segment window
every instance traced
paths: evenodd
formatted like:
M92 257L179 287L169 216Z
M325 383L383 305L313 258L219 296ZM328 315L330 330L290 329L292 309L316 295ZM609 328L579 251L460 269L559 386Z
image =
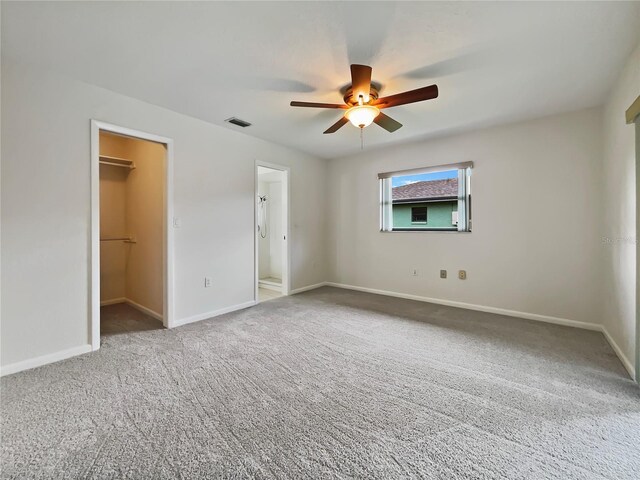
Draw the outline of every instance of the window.
M427 222L427 207L411 207L411 222L415 224L415 223L419 223L426 224Z
M470 176L473 165L470 161L463 163L384 173L378 175L380 186L381 231L389 232L398 231L448 231L471 232L471 204Z

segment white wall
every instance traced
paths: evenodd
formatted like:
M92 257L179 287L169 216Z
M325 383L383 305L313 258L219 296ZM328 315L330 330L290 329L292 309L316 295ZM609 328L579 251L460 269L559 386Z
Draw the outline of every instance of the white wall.
M267 204L268 212L269 229L268 234L270 238L269 245L269 269L271 277L282 279L283 253L284 246L283 233L283 212L282 197L283 181L269 183L269 192ZM278 175L281 179L283 174L278 171Z
M601 110L591 109L444 138L382 149L365 150L362 154L329 161L329 215L331 219L329 235L330 280L338 283L592 323L600 323L600 206ZM452 163L463 161L475 161L472 179L473 206L473 233L417 232L379 233L379 188L376 175L380 172ZM457 280L457 269L467 269L468 280ZM449 279L439 279L439 269L449 270ZM419 270L419 276L410 275L413 267Z
M256 159L286 165L291 168L291 241L292 289L326 281L325 225L326 163L309 155L225 129L84 83L17 64L2 57L2 313L2 367L89 344L90 158L90 118L172 138L175 142L174 189L175 215L181 219L181 227L175 231L175 313L178 320L252 301L254 296L254 173ZM312 218L308 214L308 202L316 203L319 213ZM214 288L204 288L204 276L212 276Z
M636 244L636 203L634 126L625 124L625 111L640 94L640 45L630 57L610 95L604 110L604 150L602 175L604 188L603 205L603 228L602 233L604 254L602 319L605 327L630 363L635 359L635 344Z

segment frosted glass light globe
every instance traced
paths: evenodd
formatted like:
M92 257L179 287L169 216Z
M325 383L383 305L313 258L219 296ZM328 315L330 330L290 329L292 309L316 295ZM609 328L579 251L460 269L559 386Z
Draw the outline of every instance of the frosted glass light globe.
M374 106L368 105L359 105L351 108L346 111L345 116L353 125L359 128L363 128L369 126L373 121L379 114L380 112L378 108Z

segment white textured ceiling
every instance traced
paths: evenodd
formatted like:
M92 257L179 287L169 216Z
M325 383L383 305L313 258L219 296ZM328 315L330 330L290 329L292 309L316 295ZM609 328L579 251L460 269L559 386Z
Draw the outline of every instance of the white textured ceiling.
M441 91L439 99L385 110L405 126L392 135L373 124L364 131L367 148L597 105L603 102L626 59L640 39L640 2L496 3L429 2L321 3L234 2L194 3L75 2L63 3L2 2L2 55L45 67L87 82L229 128L328 158L355 152L360 149L359 130L348 124L332 136L321 133L340 116L336 111L288 107L291 100L341 102L340 88L349 82L349 63L371 64L374 81L381 83L383 96L436 83ZM233 115L254 124L245 130L223 122Z

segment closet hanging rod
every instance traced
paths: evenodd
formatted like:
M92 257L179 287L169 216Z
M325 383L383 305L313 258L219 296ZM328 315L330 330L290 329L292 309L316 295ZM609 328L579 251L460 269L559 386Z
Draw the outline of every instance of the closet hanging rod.
M136 168L134 163L132 160L104 155L99 155L99 163L105 165L109 165L118 167L122 167L132 169Z
M124 241L130 243L136 243L136 239L132 236L128 236L126 237L119 237L105 238L101 238L100 241Z
M99 163L103 165L109 165L113 166L126 168L130 169L134 169L136 168L135 165L127 165L115 163L114 162L100 161Z

